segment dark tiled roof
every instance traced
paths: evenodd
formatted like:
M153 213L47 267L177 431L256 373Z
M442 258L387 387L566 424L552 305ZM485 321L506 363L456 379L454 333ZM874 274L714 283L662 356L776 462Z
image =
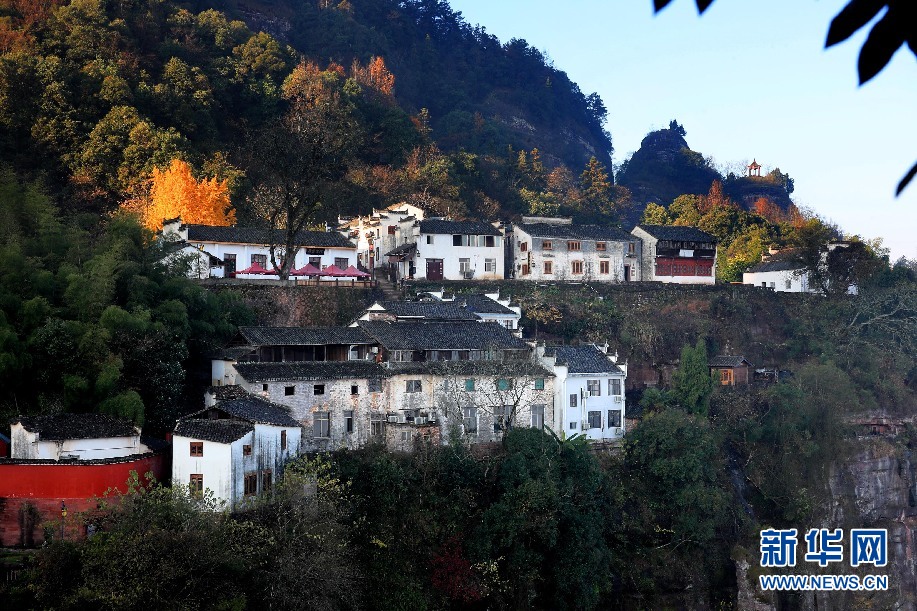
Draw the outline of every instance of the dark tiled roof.
M629 242L635 239L632 235L619 228L613 227L604 227L593 225L586 225L536 223L532 224L520 224L516 226L533 237L560 239L607 241L622 241Z
M309 380L364 379L383 377L387 375L387 370L381 365L367 361L314 361L310 362L260 363L240 363L235 366L236 371L246 380L250 382Z
M29 432L39 432L39 440L89 439L96 438L122 437L140 434L131 421L103 414L92 413L84 414L62 413L58 414L20 417L11 421L12 424L19 423Z
M770 255L763 261L749 268L748 272L763 272L802 270L806 266L802 259L803 253L802 249L796 248L791 249L785 249Z
M479 235L491 235L498 236L502 235L500 231L492 225L488 223L480 221L459 221L436 219L424 220L420 222L420 232L423 234L456 234Z
M212 386L207 389L207 393L213 396L216 401L220 401L244 398L250 395L242 386L236 385L227 385L225 386Z
M650 235L660 240L695 242L706 242L715 243L717 238L695 227L683 226L647 225L642 224L637 226Z
M225 414L225 418L211 418L214 419L238 419L254 424L268 424L278 426L289 426L298 427L299 423L291 417L287 407L269 402L253 395L249 395L244 398L223 401L212 407L201 410L179 420L179 422L190 419L208 418L211 413Z
M479 294L457 294L454 303L462 305L468 310L474 313L491 314L510 314L514 315L517 313L485 295Z
M476 316L470 311L458 304L449 302L381 302L380 305L388 312L398 317L418 317L427 320L477 320Z
M595 347L590 345L584 346L559 346L555 348L546 350L546 354L554 354L557 364L567 366L569 373L623 373L623 371L608 359L607 355Z
M477 376L489 376L516 377L523 376L543 378L555 377L553 373L542 366L529 360L521 360L519 361L451 361L390 363L391 374L429 374L447 376L451 375L472 377Z
M416 243L406 243L399 246L385 254L384 256L391 256L412 255L416 250Z
M771 260L761 262L749 268L747 272L754 273L767 272L790 271L801 270L806 267L805 263L797 260L787 259L781 260Z
M473 350L504 349L517 350L528 349L527 345L502 326L495 323L471 322L401 322L359 321L358 325L388 350Z
M270 243L271 230L256 228L197 225L188 225L188 242L209 242L232 243L266 245ZM355 248L354 244L337 232L303 231L296 235L296 244L303 247L320 247ZM283 243L286 238L284 230L275 230L274 235L274 243Z
M239 332L248 343L253 346L283 346L328 345L363 344L373 343L371 339L357 327L319 327L315 328L297 327L240 327Z
M750 366L752 365L742 356L720 355L710 359L708 365L710 367L738 367L744 364Z
M231 443L241 438L254 430L253 424L244 421L227 419L219 419L215 420L196 418L179 420L173 435L221 443Z

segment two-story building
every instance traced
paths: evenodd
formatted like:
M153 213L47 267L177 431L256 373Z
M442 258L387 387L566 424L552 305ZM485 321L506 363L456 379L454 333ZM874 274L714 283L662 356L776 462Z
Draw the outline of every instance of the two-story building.
M372 214L349 219L339 219L339 225L338 230L347 238L356 244L357 260L357 267L372 272L383 262L381 255L390 251L398 246L398 231L401 221L407 218L423 220L425 212L422 208L404 202L389 206L382 210L373 209Z
M694 227L640 224L630 232L644 243L640 261L643 280L683 284L714 284L716 275L717 241L713 236Z
M236 272L257 265L265 269L272 269L270 258L270 244L284 244L286 237L284 231L256 228L213 226L181 223L181 219L165 220L161 236L164 240L182 242L207 255L207 266L201 261L191 261L189 274L194 277L204 277L205 269L209 277L234 277ZM295 236L297 250L294 267L298 269L310 264L320 270L333 265L343 270L357 263L357 246L337 232L301 231ZM282 246L275 246L278 262ZM178 254L189 252L186 245Z
M221 400L201 411L182 418L177 421L172 441L172 486L188 486L192 493L210 492L217 501L224 503L227 509L232 509L247 497L270 492L285 463L300 452L301 426L290 414L287 408L250 395L245 397Z
M401 221L399 233L401 243L386 254L391 264L396 266L398 278L434 280L499 279L504 278L504 263L505 259L502 231L491 224L479 221L458 221L443 219L413 220L409 218Z
M538 347L537 351L542 363L553 370L555 376L554 387L554 419L551 427L558 433L568 437L581 434L591 441L608 441L618 439L624 435L626 414L624 388L628 365L617 363L617 354L607 355L608 346L582 345L578 346Z
M587 225L574 225L569 218L523 217L523 222L513 227L513 274L516 279L542 281L584 281L617 282L638 281L642 279L641 268L639 264L642 245L639 239L618 228Z

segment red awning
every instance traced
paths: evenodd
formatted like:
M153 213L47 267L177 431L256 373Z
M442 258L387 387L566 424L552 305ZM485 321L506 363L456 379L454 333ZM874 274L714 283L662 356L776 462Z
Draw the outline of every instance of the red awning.
M321 270L320 275L325 276L340 277L344 277L345 275L344 271L334 265L331 265Z
M292 276L322 276L322 271L310 264L306 264L304 267L291 271L290 274Z
M256 263L253 263L250 267L245 269L236 271L236 275L237 274L270 275L275 273L267 270L263 267Z
M361 271L351 264L347 269L343 271L343 275L350 277L362 278L369 277L371 274Z

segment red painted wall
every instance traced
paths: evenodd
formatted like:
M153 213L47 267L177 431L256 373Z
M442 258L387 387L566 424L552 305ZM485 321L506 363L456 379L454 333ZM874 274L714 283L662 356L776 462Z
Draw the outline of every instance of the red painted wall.
M38 545L44 540L44 532L47 527L59 535L61 520L61 501L65 502L68 514L64 521L66 537L80 538L84 536L83 519L79 514L96 507L96 497L102 497L108 490L126 492L131 470L142 476L152 471L157 481L163 481L167 475L166 455L160 454L122 462L92 463L33 463L14 461L0 461L0 546L19 546L23 537L21 508L30 503L38 512L32 520L34 524L32 544Z

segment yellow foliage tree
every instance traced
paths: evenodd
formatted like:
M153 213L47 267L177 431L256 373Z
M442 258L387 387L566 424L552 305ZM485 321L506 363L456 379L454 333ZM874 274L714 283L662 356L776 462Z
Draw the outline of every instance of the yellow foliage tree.
M235 213L230 207L228 180L206 179L199 181L192 175L190 165L179 159L173 159L168 169L153 168L149 204L141 213L143 224L153 230L161 230L163 220L179 217L186 223L223 226L235 224Z

